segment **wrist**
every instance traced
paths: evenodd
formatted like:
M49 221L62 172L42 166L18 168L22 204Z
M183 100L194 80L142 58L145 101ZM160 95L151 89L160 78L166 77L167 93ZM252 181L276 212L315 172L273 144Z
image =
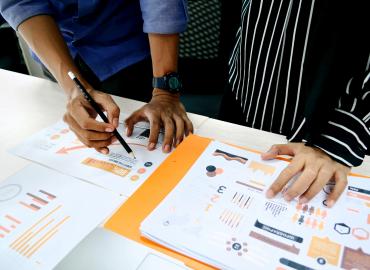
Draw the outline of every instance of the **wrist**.
M74 98L79 95L80 95L81 92L80 91L76 85L75 82L73 82L69 77L67 74L59 83L66 94L69 100ZM92 87L80 76L78 72L76 73L74 72L81 83L89 93L90 92L92 91Z
M180 93L170 93L169 91L157 88L154 88L152 92L152 98L156 98L158 97L170 99L178 101L180 100Z

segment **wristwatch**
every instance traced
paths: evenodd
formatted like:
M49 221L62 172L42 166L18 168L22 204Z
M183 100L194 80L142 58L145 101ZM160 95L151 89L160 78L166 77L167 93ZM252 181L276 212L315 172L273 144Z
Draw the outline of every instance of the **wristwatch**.
M174 72L170 72L165 75L166 76L160 77L153 77L152 85L154 89L155 88L161 89L167 91L171 93L179 93L182 91L183 87L181 79L178 73Z

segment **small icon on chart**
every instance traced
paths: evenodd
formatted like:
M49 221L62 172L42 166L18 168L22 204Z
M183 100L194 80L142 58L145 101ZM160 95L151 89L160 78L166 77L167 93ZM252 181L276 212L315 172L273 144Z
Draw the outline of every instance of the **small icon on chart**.
M226 250L230 252L235 252L238 256L242 256L242 255L247 253L248 251L248 247L247 249L248 244L245 242L241 242L237 240L238 239L234 237L232 238L226 242Z

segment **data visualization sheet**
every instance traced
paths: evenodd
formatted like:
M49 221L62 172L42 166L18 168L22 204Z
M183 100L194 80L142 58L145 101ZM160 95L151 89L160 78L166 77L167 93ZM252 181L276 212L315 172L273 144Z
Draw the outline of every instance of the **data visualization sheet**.
M166 154L162 153L161 144L163 140L163 135L161 132L157 149L148 152L147 147L150 130L148 123L142 122L135 125L134 133L130 138L123 136L126 141L133 150L137 159L131 158L120 143L116 142L109 147L110 151L108 155L101 154L94 149L88 148L79 141L73 132L69 130L66 124L61 121L54 125L43 130L31 137L10 151L17 155L72 176L79 178L124 195L129 196L142 184L167 156ZM121 123L118 130L122 136L124 134L124 127ZM120 119L124 119L123 115Z
M124 201L124 197L112 192L38 165L31 165L0 183L0 270L10 270L51 269L89 233L95 228L117 208Z
M349 184L334 208L326 208L326 199L336 183L330 181L313 200L304 204L299 204L297 199L287 203L280 194L275 198L270 200L265 197L266 190L288 163L282 160L263 161L258 154L218 142L212 141L175 188L171 191L142 223L140 228L142 235L159 244L221 269L269 269L284 270L295 269L299 270L320 269L370 269L370 179L358 177L349 177ZM292 184L294 180L283 189L283 193Z

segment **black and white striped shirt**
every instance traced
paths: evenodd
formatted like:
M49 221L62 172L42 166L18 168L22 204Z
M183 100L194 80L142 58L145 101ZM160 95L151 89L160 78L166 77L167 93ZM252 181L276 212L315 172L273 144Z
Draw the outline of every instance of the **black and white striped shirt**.
M360 165L365 155L370 153L370 94L369 79L370 45L366 43L365 32L360 35L362 29L369 31L370 24L365 21L368 14L363 13L360 4L350 8L348 2L324 0L244 0L241 11L241 22L236 37L236 43L229 60L229 84L239 105L242 109L246 125L256 128L287 135L290 141L305 141L320 148L337 160L349 166ZM365 1L361 2L365 7Z

